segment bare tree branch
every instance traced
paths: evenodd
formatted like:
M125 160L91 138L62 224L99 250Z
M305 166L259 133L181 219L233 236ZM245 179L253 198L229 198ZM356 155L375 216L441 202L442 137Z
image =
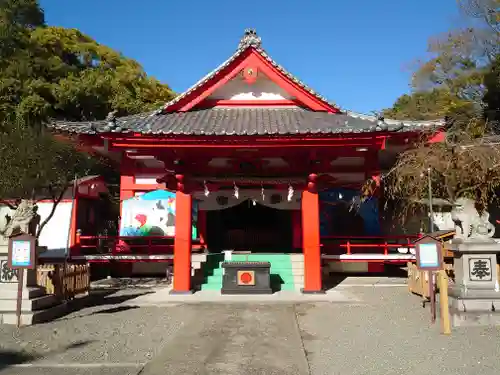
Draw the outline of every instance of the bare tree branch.
M40 224L36 234L37 239L40 235L43 229L46 225L51 219L55 213L56 208L63 198L65 193L67 189L68 184L67 182L66 187L62 187L61 190L57 196L56 196L52 186L49 186L49 190L53 198L53 204L51 210L49 214L41 224Z

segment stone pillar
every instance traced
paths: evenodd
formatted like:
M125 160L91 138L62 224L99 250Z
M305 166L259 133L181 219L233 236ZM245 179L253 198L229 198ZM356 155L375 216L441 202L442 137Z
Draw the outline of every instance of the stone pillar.
M493 240L481 240L472 239L464 241L458 240L453 240L451 247L454 257L455 284L450 290L450 303L453 308L461 312L487 312L500 311L500 294L498 282L497 265L497 254L500 253L500 245Z
M192 294L191 283L191 263L192 241L192 197L189 193L185 192L185 183L183 175L176 175L177 182L176 203L175 231L174 248L174 264L173 268L174 276L173 288L171 294Z
M320 234L319 199L317 189L317 175L311 174L308 178L308 182L307 189L303 191L301 203L302 205L302 236L304 259L304 284L303 293L324 293L322 286L321 263Z

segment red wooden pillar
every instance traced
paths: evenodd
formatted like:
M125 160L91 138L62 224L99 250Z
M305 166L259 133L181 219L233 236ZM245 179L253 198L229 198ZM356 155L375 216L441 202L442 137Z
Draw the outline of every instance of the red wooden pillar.
M319 199L316 186L317 175L311 174L309 177L308 187L302 194L302 235L304 259L304 284L303 293L324 293L322 286L321 263L320 238L320 227L319 204Z
M174 245L174 263L173 267L174 279L172 294L191 294L191 263L192 241L192 196L188 193L184 191L184 176L178 174L176 177L178 182L176 196L175 234Z

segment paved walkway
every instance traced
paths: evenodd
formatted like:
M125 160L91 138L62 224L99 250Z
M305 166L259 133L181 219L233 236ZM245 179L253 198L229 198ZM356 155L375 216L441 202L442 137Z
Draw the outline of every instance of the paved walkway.
M148 375L181 374L283 374L400 375L404 374L497 375L500 368L500 330L496 328L471 328L455 330L450 338L439 334L439 326L430 324L428 310L421 307L419 298L408 294L405 287L366 287L352 286L345 289L357 299L356 303L338 303L326 302L263 304L236 303L226 304L174 304L158 307L134 307L133 302L139 292L130 290L120 299L104 299L98 306L86 308L58 321L17 330L13 327L0 326L0 375L84 375L105 374L116 375L137 374Z

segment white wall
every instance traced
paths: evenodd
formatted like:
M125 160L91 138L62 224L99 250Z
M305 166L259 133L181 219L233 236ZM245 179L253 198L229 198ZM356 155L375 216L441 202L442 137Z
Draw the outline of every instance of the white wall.
M208 99L235 100L281 100L285 99L288 100L293 98L288 93L264 75L263 73L259 72L259 75L255 83L249 84L239 75L234 78L210 95Z
M71 219L72 202L60 202L57 206L53 216L45 226L43 229L39 238L39 246L47 246L48 251L60 252L64 253L68 245L69 231ZM41 223L48 217L53 206L53 203L45 202L37 203L38 208L38 212L41 217Z

